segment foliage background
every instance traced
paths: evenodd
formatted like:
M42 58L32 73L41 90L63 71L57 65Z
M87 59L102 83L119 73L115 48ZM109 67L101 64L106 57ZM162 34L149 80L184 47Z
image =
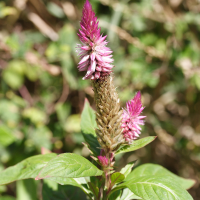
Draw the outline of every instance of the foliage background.
M129 153L117 158L118 169L133 160L138 160L137 165L148 162L160 164L175 173L186 178L192 178L197 181L195 186L189 191L195 200L200 199L200 103L200 0L90 0L97 15L104 34L108 35L109 46L114 52L115 66L114 70L115 76L115 84L119 93L122 106L133 97L136 91L141 90L143 103L146 107L143 114L147 115L146 124L143 129L141 137L158 135L156 141L146 147L133 153ZM76 44L79 43L77 35L82 8L84 1L36 0L0 0L0 171L32 155L40 154L43 147L57 153L72 152L88 157L89 153L82 144L84 140L80 132L80 115L83 108L85 96L90 102L94 108L93 93L90 82L82 80L84 73L79 73L76 67L79 60L75 51ZM28 190L25 181L0 187L0 200L31 200L40 199L40 195L30 195L33 189ZM40 184L33 181L40 189Z

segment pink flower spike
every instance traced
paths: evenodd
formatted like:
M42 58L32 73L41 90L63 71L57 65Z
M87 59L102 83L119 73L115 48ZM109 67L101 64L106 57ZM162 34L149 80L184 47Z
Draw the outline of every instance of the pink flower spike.
M108 158L107 160L106 156L98 156L98 159L101 165L104 167L108 166Z
M113 52L107 47L106 46L108 42L105 40L107 36L100 35L101 28L98 28L98 22L94 12L91 5L88 0L86 0L86 1L83 8L82 17L80 24L81 28L79 31L79 34L77 34L82 44L78 44L77 48L77 52L81 59L82 60L78 63L78 67L79 71L86 71L86 74L83 79L98 79L111 73L111 69L114 65L110 65L109 70L103 68L106 68L106 65L112 63L114 60L110 58L113 56L109 55ZM88 61L86 66L81 65L86 63L86 61Z
M142 93L138 92L137 93L133 99L126 104L126 111L124 108L123 112L124 111L122 115L122 124L123 134L126 141L130 144L131 144L133 140L134 140L138 137L141 132L141 127L138 125L144 125L144 121L143 119L147 116L138 116L140 115L144 108L143 106L142 108L141 98L141 94Z

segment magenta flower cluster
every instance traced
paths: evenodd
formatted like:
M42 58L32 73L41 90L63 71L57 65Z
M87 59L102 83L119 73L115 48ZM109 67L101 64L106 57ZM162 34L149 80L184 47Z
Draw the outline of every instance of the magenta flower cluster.
M87 71L87 72L83 79L97 79L110 73L113 66L111 64L113 61L110 48L106 47L106 46L108 42L105 40L107 36L104 36L100 34L100 28L98 28L98 24L97 17L96 17L91 5L88 0L86 0L86 2L84 6L82 15L82 19L80 23L81 28L78 35L82 43L78 45L77 53L78 52L81 59L82 60L78 63L78 67L79 71Z
M115 67L111 63L113 62L112 55L112 51L106 45L109 43L105 40L107 36L101 35L100 30L101 30L98 26L98 22L94 12L91 5L88 0L86 0L83 9L82 18L80 24L81 28L78 34L81 44L78 44L77 50L79 57L80 55L81 60L78 64L79 71L86 71L86 75L82 79L98 79L111 73L112 68ZM141 128L140 125L144 125L144 120L145 116L140 116L140 115L144 108L141 102L141 95L139 91L134 98L126 104L126 109L123 110L123 115L122 124L123 134L125 139L129 144L139 136L141 132ZM97 157L102 166L106 166L108 164L108 160L103 154Z
M106 156L100 156L102 155L98 156L98 159L101 165L104 167L108 166L108 158L107 160Z
M137 93L133 99L126 104L126 109L122 110L124 111L123 114L122 125L124 137L128 143L130 143L138 137L141 132L141 127L138 125L144 125L144 121L143 119L147 116L140 116L141 112L143 111L144 107L142 107L141 99L141 95L140 92L137 92Z

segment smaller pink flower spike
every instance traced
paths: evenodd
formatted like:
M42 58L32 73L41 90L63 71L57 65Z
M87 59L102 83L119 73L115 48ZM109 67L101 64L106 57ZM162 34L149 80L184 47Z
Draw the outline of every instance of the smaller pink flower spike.
M133 99L126 104L126 111L124 108L123 112L124 111L122 115L123 118L122 121L123 134L126 141L130 144L131 144L133 140L134 140L138 137L141 132L141 129L139 125L144 125L144 121L143 119L147 116L140 116L141 112L143 111L144 107L142 107L141 98L141 94L142 93L138 92L137 93Z
M82 78L85 79L98 79L101 77L111 73L111 69L114 67L111 63L113 62L112 55L111 56L112 51L107 47L106 46L108 42L105 40L107 36L100 35L100 28L98 28L98 24L97 17L96 17L91 5L88 0L86 0L85 4L84 5L82 15L82 19L80 23L81 28L79 31L78 35L81 42L81 44L78 44L77 50L78 54L79 55L81 60L78 64L78 67L79 71L86 71L86 75Z
M108 165L108 158L107 160L106 156L97 156L100 163L103 167L109 166Z

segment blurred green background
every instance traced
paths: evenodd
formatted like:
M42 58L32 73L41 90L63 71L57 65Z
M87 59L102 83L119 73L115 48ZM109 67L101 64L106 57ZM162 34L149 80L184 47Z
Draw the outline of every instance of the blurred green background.
M133 97L136 91L141 90L143 103L145 108L143 113L147 116L145 125L142 132L141 137L158 135L157 139L148 146L133 153L129 153L117 158L117 170L128 162L138 160L137 165L148 162L160 164L175 173L186 178L192 178L197 181L196 185L189 191L195 200L200 200L200 90L200 0L90 0L100 22L102 32L108 35L109 46L114 52L115 66L114 70L115 76L115 84L121 100L121 105L125 107L125 102ZM79 73L77 69L78 58L75 51L76 45L79 41L77 35L82 7L85 1L81 0L62 1L56 0L0 0L0 171L30 156L40 154L42 147L56 153L73 152L88 157L89 153L82 144L84 140L80 132L80 116L84 103L84 99L88 98L94 109L93 91L89 80L83 81L84 73ZM31 195L31 190L27 190L27 186L24 181L0 187L0 200L32 200L41 199L40 189L37 194ZM37 188L41 187L40 183L33 183Z

